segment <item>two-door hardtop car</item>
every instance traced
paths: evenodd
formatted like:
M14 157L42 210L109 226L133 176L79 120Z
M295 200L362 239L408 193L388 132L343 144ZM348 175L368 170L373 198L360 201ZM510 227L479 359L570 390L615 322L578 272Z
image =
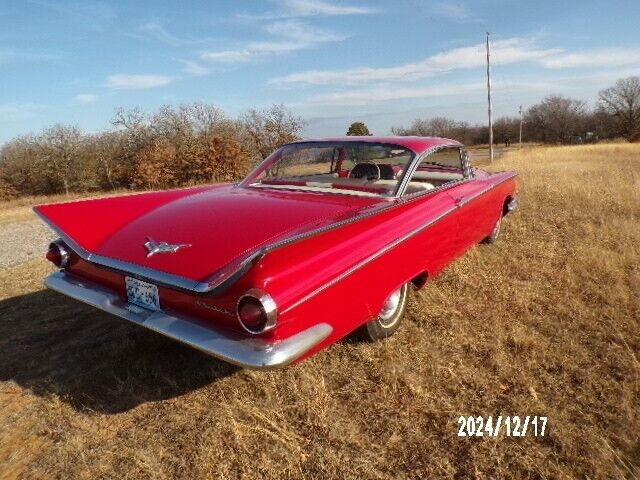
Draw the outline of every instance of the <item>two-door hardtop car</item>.
M420 288L466 250L481 241L493 242L498 237L503 216L517 207L515 172L489 173L472 167L461 143L443 138L403 137L348 137L291 143L277 150L240 182L38 206L34 210L61 237L51 244L46 257L59 268L44 281L54 290L182 342L221 359L249 368L275 367L297 362L351 333L370 340L384 339L398 328L405 310L409 286Z

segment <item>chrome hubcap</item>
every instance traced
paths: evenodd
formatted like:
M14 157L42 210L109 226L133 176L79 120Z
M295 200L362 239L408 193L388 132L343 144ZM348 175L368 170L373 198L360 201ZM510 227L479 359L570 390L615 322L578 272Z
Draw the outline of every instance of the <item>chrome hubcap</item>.
M403 289L402 287L393 293L392 293L385 303L379 315L379 322L383 327L388 328L392 326L397 320L394 316L399 308L402 297Z

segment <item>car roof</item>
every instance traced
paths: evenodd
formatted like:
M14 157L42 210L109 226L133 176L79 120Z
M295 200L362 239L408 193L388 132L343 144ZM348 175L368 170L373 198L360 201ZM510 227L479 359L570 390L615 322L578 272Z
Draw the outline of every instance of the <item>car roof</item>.
M452 139L437 137L401 136L346 136L342 137L318 138L302 140L294 143L323 142L334 143L360 143L364 142L371 143L380 143L391 144L407 148L419 154L433 147L444 145L463 146L460 142Z

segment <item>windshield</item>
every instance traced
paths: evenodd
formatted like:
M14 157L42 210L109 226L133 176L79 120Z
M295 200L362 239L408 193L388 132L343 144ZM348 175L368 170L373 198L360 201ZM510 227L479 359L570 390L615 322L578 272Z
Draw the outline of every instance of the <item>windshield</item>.
M414 156L413 152L403 147L388 144L347 142L343 143L314 142L288 145L279 150L243 183L255 187L281 188L314 191L325 191L333 193L346 193L370 196L392 196L404 172Z

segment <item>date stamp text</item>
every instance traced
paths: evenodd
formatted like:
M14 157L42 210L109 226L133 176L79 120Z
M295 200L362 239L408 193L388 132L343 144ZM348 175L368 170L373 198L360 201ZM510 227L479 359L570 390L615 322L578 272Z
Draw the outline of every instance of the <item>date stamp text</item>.
M486 417L480 416L459 416L457 421L458 425L458 431L457 435L460 437L497 437L501 435L508 437L523 437L527 436L544 437L547 424L547 416L534 416L528 415L521 417L517 415L513 416L504 416L500 415L496 417L490 416Z

